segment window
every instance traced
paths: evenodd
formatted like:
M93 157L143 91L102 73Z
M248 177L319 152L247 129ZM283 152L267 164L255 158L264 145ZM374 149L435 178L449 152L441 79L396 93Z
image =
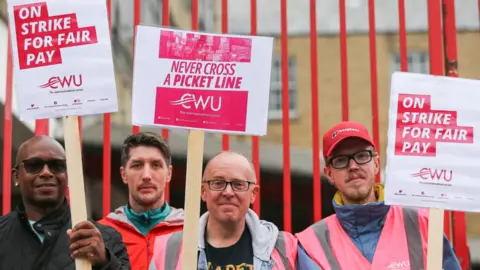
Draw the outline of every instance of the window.
M281 58L277 57L274 57L272 65L271 84L269 99L269 119L282 119L282 79L281 62ZM288 61L289 91L289 100L290 118L294 118L297 116L296 95L296 64L293 58L289 57Z
M428 52L409 52L407 56L408 68L408 72L427 74L429 74L429 57ZM400 53L396 52L393 56L393 71L401 71L401 62Z

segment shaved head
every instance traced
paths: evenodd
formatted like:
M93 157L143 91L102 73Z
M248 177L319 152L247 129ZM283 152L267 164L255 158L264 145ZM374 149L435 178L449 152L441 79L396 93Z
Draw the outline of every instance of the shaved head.
M36 136L27 140L19 147L16 158L16 164L12 169L12 175L16 185L20 190L27 214L30 220L38 220L49 213L53 212L61 206L65 199L68 182L66 169L65 151L62 145L54 139L48 136Z
M61 153L65 158L65 151L62 145L56 140L51 137L43 135L39 136L36 136L32 137L21 144L18 150L16 157L16 164L17 166L20 162L28 157L32 149L33 148L34 148L39 144L40 144L44 145L58 153Z
M230 226L236 224L235 226L244 226L246 216L250 205L254 203L259 187L257 183L253 165L246 157L239 153L230 151L223 151L212 158L207 164L203 175L202 194L202 199L205 203L210 214L208 223L212 224L216 223Z
M254 169L253 163L249 160L243 155L239 153L231 151L222 151L214 156L207 164L203 176L203 181L208 180L206 178L211 170L213 168L224 162L231 162L236 163L243 168L247 170L245 171L248 175L248 179L256 184L256 177Z
M257 184L257 180L255 176L255 171L252 163L243 155L239 153L230 151L223 151L214 156L208 163L203 174L202 193L202 199L205 203L209 214L207 225L207 241L211 244L212 236L218 232L219 228L224 228L220 231L234 231L239 234L239 238L245 227L245 221L247 214L250 210L250 206L255 202L256 195L260 188ZM220 233L220 237L224 237L224 233Z

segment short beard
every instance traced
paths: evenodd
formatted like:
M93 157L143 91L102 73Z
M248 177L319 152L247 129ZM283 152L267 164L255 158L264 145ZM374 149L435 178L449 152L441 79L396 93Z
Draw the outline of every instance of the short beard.
M359 204L363 204L367 202L372 192L374 192L373 189L369 189L368 187L363 187L361 188L356 190L350 194L342 194L343 197L351 203Z
M372 184L371 186L364 188L357 189L353 192L349 193L345 193L339 189L338 188L335 184L336 183L328 181L330 184L334 186L339 193L341 197L344 204L347 202L351 204L365 204L368 200L368 199L372 192L374 193L374 185L376 184Z

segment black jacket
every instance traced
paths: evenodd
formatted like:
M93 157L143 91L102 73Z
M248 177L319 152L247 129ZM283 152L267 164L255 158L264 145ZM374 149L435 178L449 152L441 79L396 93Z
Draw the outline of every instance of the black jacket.
M19 205L16 210L4 216L0 217L0 270L75 270L75 263L71 256L70 247L70 242L66 231L71 228L71 216L70 209L66 201L65 201L58 211L43 218L34 224L37 231L42 232L45 237L42 244L32 229L25 213L23 205ZM127 251L120 234L114 229L92 221L100 231L102 235L109 259L109 264L103 268L93 267L93 270L122 270L131 269Z

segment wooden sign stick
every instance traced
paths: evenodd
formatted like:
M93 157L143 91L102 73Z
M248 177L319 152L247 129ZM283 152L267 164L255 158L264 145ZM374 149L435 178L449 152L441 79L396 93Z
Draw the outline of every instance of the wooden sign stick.
M427 261L427 270L442 270L443 256L443 239L444 217L444 210L436 208L429 208L428 235Z
M81 145L78 126L78 116L63 116L64 130L65 130L64 135L67 166L68 180L71 213L72 227L81 222L87 220L87 214L85 192L84 184L83 169L81 149ZM91 264L86 259L76 259L75 262L76 270L91 270L92 268Z
M182 266L182 270L188 270L197 269L198 237L199 226L201 183L203 163L204 141L204 132L199 130L190 130L188 142L187 160L186 179L185 206L185 215L183 231L182 258L181 264Z

